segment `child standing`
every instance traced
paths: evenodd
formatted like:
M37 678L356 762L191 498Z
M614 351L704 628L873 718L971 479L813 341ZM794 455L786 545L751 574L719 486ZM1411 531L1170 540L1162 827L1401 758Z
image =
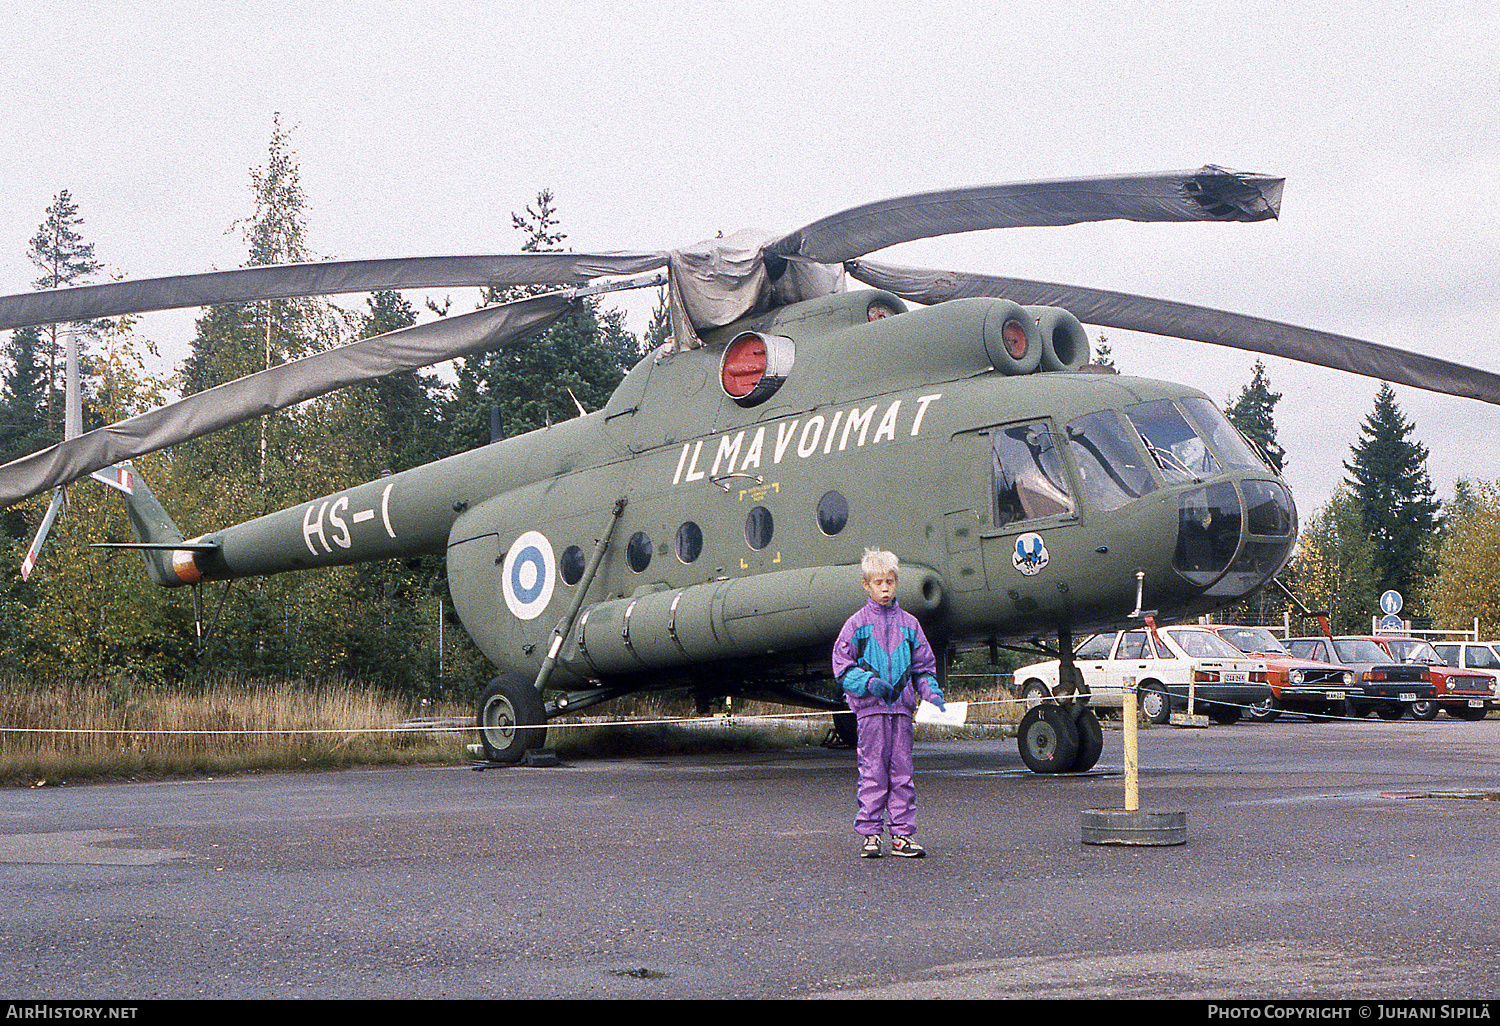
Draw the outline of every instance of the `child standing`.
M867 549L861 563L863 583L870 600L843 625L832 650L832 669L857 720L858 812L854 827L865 839L859 855L872 858L882 855L881 838L885 817L889 818L892 855L921 858L926 852L913 838L915 815L912 751L914 714L919 695L941 709L946 707L935 676L936 660L918 621L896 604L897 559L891 552Z

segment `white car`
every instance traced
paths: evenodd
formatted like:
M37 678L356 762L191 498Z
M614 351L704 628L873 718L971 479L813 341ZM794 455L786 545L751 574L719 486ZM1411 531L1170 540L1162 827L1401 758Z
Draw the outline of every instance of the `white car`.
M1249 706L1267 701L1271 694L1264 662L1247 656L1212 631L1198 626L1171 626L1152 631L1145 629L1099 634L1084 640L1074 651L1074 663L1092 694L1091 707L1120 708L1123 703L1123 685L1128 681L1137 685L1139 707L1153 723L1167 723L1173 711L1186 710L1191 690L1196 710L1221 723L1235 723ZM1019 696L1034 701L1050 700L1058 684L1059 662L1054 660L1023 667L1013 674L1013 692Z

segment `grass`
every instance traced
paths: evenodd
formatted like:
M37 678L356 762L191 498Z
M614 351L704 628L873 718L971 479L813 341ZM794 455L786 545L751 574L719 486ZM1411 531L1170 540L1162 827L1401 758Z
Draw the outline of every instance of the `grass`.
M359 765L435 763L466 764L471 758L467 745L479 741L474 730L418 731L392 729L419 717L472 723L473 709L463 704L421 708L411 700L347 681L320 682L226 680L193 688L112 686L86 680L42 684L0 680L0 728L29 728L0 730L0 785L33 787L103 779L155 779L263 771L333 769ZM675 755L731 751L773 751L824 744L832 727L830 716L764 703L736 702L733 717L703 721L688 698L665 695L627 697L554 722L546 743L564 758ZM1002 687L987 685L951 687L954 699L971 701L970 724L958 729L918 725L917 738L927 740L996 737L998 724L1018 722L1021 710ZM620 719L649 721L621 726Z

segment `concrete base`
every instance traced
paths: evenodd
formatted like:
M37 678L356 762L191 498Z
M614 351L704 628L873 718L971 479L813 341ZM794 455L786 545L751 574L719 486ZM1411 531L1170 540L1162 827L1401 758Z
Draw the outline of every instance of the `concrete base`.
M1200 714L1174 713L1170 717L1170 725L1182 727L1208 727L1210 723L1209 717Z
M1097 845L1140 846L1171 846L1184 844L1186 840L1186 812L1176 812L1105 810L1085 810L1081 813L1082 843Z

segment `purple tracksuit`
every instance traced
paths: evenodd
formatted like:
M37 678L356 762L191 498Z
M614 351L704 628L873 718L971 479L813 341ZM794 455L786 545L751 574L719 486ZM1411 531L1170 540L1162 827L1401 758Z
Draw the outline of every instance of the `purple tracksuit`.
M888 816L892 836L909 836L914 832L915 814L912 753L913 719L919 696L940 705L944 700L935 678L936 660L918 621L893 601L888 608L871 599L843 625L832 651L832 668L858 721L858 811L854 829L865 837L882 833L884 816Z

